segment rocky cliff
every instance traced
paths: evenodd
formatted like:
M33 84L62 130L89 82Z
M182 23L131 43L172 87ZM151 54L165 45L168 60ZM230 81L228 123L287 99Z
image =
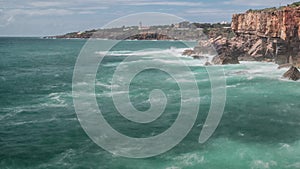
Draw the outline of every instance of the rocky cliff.
M263 59L267 58L272 59L279 64L284 64L289 63L294 65L299 66L300 60L300 10L299 3L295 3L284 7L276 8L272 8L261 10L248 10L246 13L233 15L232 22L232 29L235 34L237 39L242 39L246 46L247 44L246 50L248 55L257 59Z
M247 61L263 61L274 62L281 66L278 68L292 66L290 70L283 77L289 77L289 79L296 80L300 79L299 71L296 69L300 67L300 2L296 2L296 3L278 8L271 8L259 10L248 10L247 12L240 14L234 14L232 18L231 30L234 34L234 36L225 36L221 33L219 37L215 37L207 36L211 39L205 40L200 40L197 46L192 50L186 51L182 54L192 56L195 58L202 58L205 54L214 55L212 62L214 64L238 64L240 60Z
M275 38L279 38L283 40L288 40L297 38L298 41L300 33L299 25L300 23L300 7L292 7L288 6L286 7L265 9L263 10L250 10L245 13L241 14L237 14L233 15L232 22L232 29L236 34L240 34L244 35L246 34L251 35L255 35L259 37Z
M221 36L212 38L203 43L203 40L200 41L198 46L194 48L194 55L202 55L205 51L209 46L207 43L211 43L215 50L216 55L212 62L215 64L229 64L238 63L239 60L273 61L280 65L284 64L289 65L300 66L300 2L290 5L278 8L271 8L260 10L248 10L247 12L240 14L233 14L231 29L235 36Z

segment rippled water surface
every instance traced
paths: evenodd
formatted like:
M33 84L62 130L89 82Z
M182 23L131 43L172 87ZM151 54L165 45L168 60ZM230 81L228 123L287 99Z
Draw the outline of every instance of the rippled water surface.
M276 65L269 63L243 62L239 65L230 65L217 68L224 69L227 81L227 94L225 111L220 124L213 136L204 144L198 144L198 138L209 110L211 99L210 83L206 69L202 66L205 61L195 60L180 56L180 52L188 46L181 42L153 41L125 41L120 43L109 52L100 65L95 83L97 100L105 119L118 131L132 137L150 137L158 134L169 128L174 122L180 109L180 92L177 83L167 73L157 70L149 70L141 72L131 83L130 90L130 100L137 110L144 111L150 108L149 93L154 89L162 89L165 93L168 100L167 106L162 116L150 124L137 124L125 119L117 112L111 97L111 79L116 68L126 57L139 57L153 60L167 64L172 64L164 56L180 57L190 68L194 74L199 88L201 102L198 117L192 130L182 142L170 151L155 157L143 159L131 159L119 157L111 154L94 144L85 133L78 122L74 108L72 96L72 79L74 66L78 55L85 42L84 40L52 40L33 38L0 38L0 168L114 168L138 168L177 169L182 168L193 169L206 168L213 169L228 168L232 169L251 168L300 168L300 123L299 82L284 81L281 77L285 70L278 70ZM181 83L190 83L189 79L182 78ZM99 54L107 52L99 50ZM140 62L138 58L132 62ZM108 41L101 41L104 45Z

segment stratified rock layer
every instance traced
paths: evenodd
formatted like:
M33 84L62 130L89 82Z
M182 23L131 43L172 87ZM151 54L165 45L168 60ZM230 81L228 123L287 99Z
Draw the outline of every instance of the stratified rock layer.
M250 10L243 14L237 14L233 15L232 22L232 29L235 33L240 34L244 34L255 35L260 37L275 38L279 38L283 40L299 39L300 31L299 25L300 17L300 7L291 7L287 6L280 9L273 8L269 9L254 11Z
M206 54L215 55L215 58L211 62L215 64L238 64L237 58L241 61L261 61L274 62L280 65L292 65L296 67L300 67L300 2L285 7L264 9L262 10L250 10L242 14L235 14L233 15L231 28L235 36L224 36L227 34L220 34L220 37L213 37L209 36L210 40L200 40L198 45L194 48L194 52L196 55L201 54ZM209 46L213 46L213 49Z
M282 7L279 9L273 8L255 11L251 10L247 11L246 13L233 15L232 22L232 29L238 37L236 38L244 39L245 47L247 54L253 57L257 60L267 59L272 59L279 64L283 64L290 63L296 66L298 66L300 62L300 39L299 41L300 33L300 7L294 6L288 6L286 7Z

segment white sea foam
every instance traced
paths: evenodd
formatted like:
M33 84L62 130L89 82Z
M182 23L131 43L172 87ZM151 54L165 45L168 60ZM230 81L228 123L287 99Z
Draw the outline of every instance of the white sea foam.
M43 109L48 108L67 107L68 105L66 100L64 99L69 98L71 98L71 93L63 92L61 93L51 93L47 95L43 98L41 98L40 103L36 104L34 104L10 107L4 108L0 108L1 113L2 112L4 112L6 113L0 116L0 120L5 120L5 119L17 116L19 113L26 112L35 112L40 111Z
M180 167L172 166L170 167L165 168L167 169L182 169Z
M261 77L265 78L283 80L282 77L282 76L288 69L286 68L278 69L278 65L274 63L263 62L247 61L241 61L239 65L226 65L226 75L229 77L237 77L241 76L242 77L246 77L247 80L251 80L255 78L256 77Z
M187 56L183 56L182 53L187 49L191 49L189 48L178 48L172 47L168 49L150 49L134 51L122 50L124 51L101 51L95 52L101 56L115 57L120 56L133 56L142 58L143 59L138 59L134 61L130 61L130 63L134 63L147 62L147 59L152 59L152 61L155 61L170 65L171 64L176 64L183 63L188 66L192 67L199 66L203 66L207 61L211 61L213 57L213 56L209 55L205 55L203 59L194 59L191 57ZM113 67L118 65L120 63L108 63L103 65L106 67ZM181 58L178 60L179 59L174 59L174 57Z
M59 93L50 93L48 96L52 102L42 103L42 105L46 105L45 104L48 106L53 107L66 107L67 105L66 97L67 98L71 98L71 96L72 98L71 93L63 92Z
M227 85L226 88L236 88L238 86L236 85Z
M96 86L100 86L105 88L111 90L112 87L115 87L116 88L120 86L116 84L109 84L98 81L96 81Z
M16 126L28 124L32 124L43 123L47 123L52 122L57 120L58 119L54 117L50 119L40 120L34 120L26 121L16 122L8 123L5 125L12 126Z
M281 146L280 149L290 150L291 145L290 147L290 145L285 143L281 143L280 146Z
M116 95L125 94L129 92L127 91L117 91L115 92L109 91L99 94L96 94L96 96L101 97L113 97L111 96Z
M205 162L205 158L204 156L197 153L193 153L195 152L191 153L187 153L176 157L172 160L180 162L180 164L184 166L184 167L197 165L201 164Z
M298 169L300 168L300 162L298 162L287 166L287 168Z
M256 160L252 162L251 169L265 169L274 168L272 167L277 166L277 162L273 161L265 162L261 160Z
M184 50L189 49L187 48L179 48L161 49L156 49L157 48L153 49L142 50L134 51L130 51L126 50L120 51L101 51L95 52L101 56L149 56L164 55L168 55L177 56L181 57Z

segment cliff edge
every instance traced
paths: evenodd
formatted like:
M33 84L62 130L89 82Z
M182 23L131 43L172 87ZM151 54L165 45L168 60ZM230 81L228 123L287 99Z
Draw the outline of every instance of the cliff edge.
M216 55L212 62L215 64L235 64L240 63L237 61L263 61L274 62L280 65L292 65L296 67L300 67L300 2L278 8L271 8L259 10L248 10L247 12L240 14L234 14L232 18L231 29L235 36L231 37L221 36L212 38L207 40L200 40L198 45L194 49L194 55L201 55L206 53L200 49L205 49L209 48L209 44L214 47ZM211 49L208 54L213 53ZM230 59L230 62L225 61Z
M245 42L251 41L253 42L247 43L250 47L248 51L248 54L253 57L258 57L274 59L275 62L279 64L285 64L289 63L299 67L300 59L300 2L298 2L284 7L276 8L271 8L260 10L249 10L245 13L241 14L234 14L232 18L232 23L231 27L233 32L235 33L237 37L243 38Z

